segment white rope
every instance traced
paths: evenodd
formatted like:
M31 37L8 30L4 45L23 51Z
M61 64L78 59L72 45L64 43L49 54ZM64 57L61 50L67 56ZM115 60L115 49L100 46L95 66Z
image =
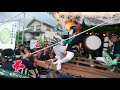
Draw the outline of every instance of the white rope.
M13 19L17 17L23 13L21 13L8 20L1 24L0 25L0 26L6 23L11 21Z
M47 48L49 48L58 44L69 39L74 37L79 36L79 35L89 31L95 28L104 24L104 23L91 28L84 31L73 36L63 40L57 43L44 48L30 54L33 54L37 52L41 51Z
M80 35L89 31L100 26L104 25L109 21L114 19L112 18L113 19L108 20L108 21L103 23L95 26L84 31L73 36L63 40L59 42L49 46L39 50L32 53L30 54L35 54L37 52L44 50L44 49L52 47L62 42L70 39ZM111 24L106 24L109 25L113 25ZM115 19L118 17L113 18Z

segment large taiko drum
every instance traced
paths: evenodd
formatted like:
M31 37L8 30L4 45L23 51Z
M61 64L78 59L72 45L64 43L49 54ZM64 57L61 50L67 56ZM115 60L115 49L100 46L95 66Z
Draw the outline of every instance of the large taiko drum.
M98 36L94 35L90 35L86 37L85 36L84 43L83 44L86 49L88 50L95 51L99 49L100 49L101 45L102 45L102 41L101 40Z

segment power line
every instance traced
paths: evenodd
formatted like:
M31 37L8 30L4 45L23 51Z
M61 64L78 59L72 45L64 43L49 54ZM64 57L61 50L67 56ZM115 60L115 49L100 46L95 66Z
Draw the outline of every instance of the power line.
M17 15L10 19L6 21L0 25L1 26L6 23L11 21L13 19L17 17L23 13L21 13Z
M20 21L18 20L12 20L10 21L8 22L16 21ZM3 21L1 22L0 23L5 23L7 21Z
M27 13L25 14L31 17L39 20L42 22L44 22L39 19L38 18L37 16L37 18L34 16Z
M25 14L27 15L38 20L43 23L46 23L52 26L52 25L46 22L39 19L38 17L31 15L27 13Z

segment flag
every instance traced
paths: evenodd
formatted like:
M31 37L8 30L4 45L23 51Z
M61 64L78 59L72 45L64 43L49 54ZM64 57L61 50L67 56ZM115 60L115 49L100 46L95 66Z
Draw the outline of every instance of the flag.
M53 32L54 32L58 31L59 24L58 24L53 28Z
M4 24L0 26L0 49L3 49L10 48L14 50L15 48L16 34L17 26L17 22L15 21L13 22L7 22Z

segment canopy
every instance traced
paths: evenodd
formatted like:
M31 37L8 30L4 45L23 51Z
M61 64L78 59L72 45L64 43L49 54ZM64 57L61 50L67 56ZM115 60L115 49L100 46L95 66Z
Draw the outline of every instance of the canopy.
M84 21L85 25L89 26L93 26L104 23L104 25L108 25L119 24L120 22L120 12L50 12L50 14L54 16L54 17L61 26L64 27L65 21L65 20L73 18L77 21L82 24Z

